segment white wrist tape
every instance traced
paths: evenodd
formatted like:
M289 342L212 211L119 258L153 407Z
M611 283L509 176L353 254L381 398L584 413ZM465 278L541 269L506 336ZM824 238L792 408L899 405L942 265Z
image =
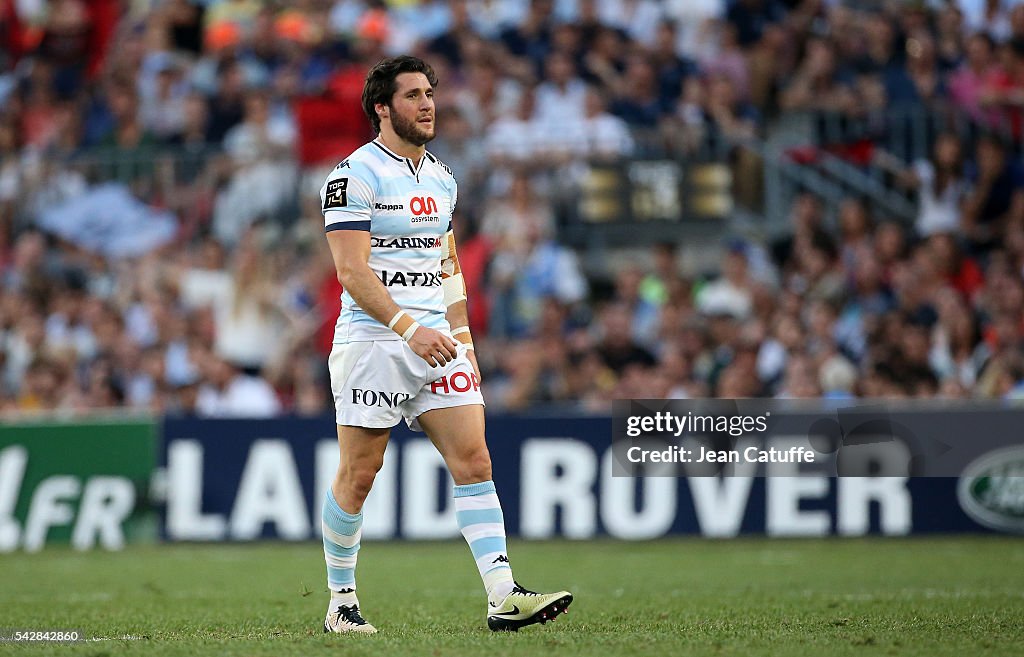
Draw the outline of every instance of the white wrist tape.
M402 337L407 343L415 333L418 328L421 327L419 323L414 321L412 325L402 334Z
M387 325L389 329L393 329L396 323L398 322L402 315L406 314L405 311L399 310L391 319Z
M452 336L467 348L467 350L474 350L474 346L473 344L469 326L462 326L452 330ZM458 337L463 335L467 337L464 338Z

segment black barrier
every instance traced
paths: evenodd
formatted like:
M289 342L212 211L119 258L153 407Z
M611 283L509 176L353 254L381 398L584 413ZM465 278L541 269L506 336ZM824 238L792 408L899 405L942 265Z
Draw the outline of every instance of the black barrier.
M977 532L991 530L1024 532L1024 459L1020 453L987 454L971 464L962 478L834 477L819 474L796 477L612 477L615 460L611 446L612 418L543 418L490 415L488 419L488 441L509 535L535 538L612 536L627 539L649 539L676 533L723 537L745 534L804 536ZM162 456L166 496L163 529L167 540L313 539L319 535L320 505L338 460L332 416L314 419L232 420L169 419L164 422ZM458 536L451 496L451 481L430 441L400 425L394 430L383 468L364 509L364 536L369 539L438 539Z

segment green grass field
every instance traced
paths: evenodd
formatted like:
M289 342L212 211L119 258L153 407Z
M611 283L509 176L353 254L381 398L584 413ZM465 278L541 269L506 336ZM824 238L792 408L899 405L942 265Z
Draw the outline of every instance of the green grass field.
M516 634L491 634L485 627L481 586L465 545L460 543L366 543L360 557L359 582L363 614L382 631L374 636L327 636L319 630L326 602L319 545L165 546L131 548L121 553L79 553L57 548L36 555L0 554L0 628L78 628L100 641L58 645L0 643L0 655L221 655L314 656L399 655L436 656L561 655L1024 655L1024 540L992 537L903 540L668 540L648 543L594 542L515 542L509 547L518 579L534 588L568 587L577 595L570 614L552 624L532 626Z

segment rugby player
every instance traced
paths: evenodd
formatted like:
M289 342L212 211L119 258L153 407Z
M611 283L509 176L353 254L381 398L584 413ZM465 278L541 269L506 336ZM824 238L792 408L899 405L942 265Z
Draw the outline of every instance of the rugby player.
M465 289L450 221L458 193L452 171L424 148L435 135L435 74L430 66L416 57L402 56L381 61L367 75L361 103L378 137L351 154L333 170L320 191L326 234L344 293L329 362L340 451L340 465L322 510L323 541L331 598L323 628L325 632L376 632L362 616L356 593L355 567L360 544L363 503L383 462L391 428L404 418L412 429L425 431L443 458L455 482L454 500L459 527L469 546L487 592L487 627L499 632L553 619L567 608L574 597L567 591L543 594L524 589L514 579L507 553L503 516L491 476L491 462L485 440L483 399L480 390L480 373L468 324Z

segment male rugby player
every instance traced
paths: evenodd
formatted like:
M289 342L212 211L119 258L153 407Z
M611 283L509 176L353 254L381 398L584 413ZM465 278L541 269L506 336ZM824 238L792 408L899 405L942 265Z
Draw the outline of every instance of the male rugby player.
M375 628L362 617L356 594L355 566L360 545L363 503L381 466L391 428L404 418L413 430L424 430L441 454L455 481L454 498L459 527L468 543L487 592L487 627L498 632L550 620L566 609L574 597L567 591L540 595L516 584L508 558L502 513L491 477L491 462L486 444L479 370L468 325L465 290L450 222L458 191L452 172L424 148L435 135L434 88L438 82L431 67L418 58L403 56L381 61L367 75L362 97L363 107L378 137L354 152L331 172L321 191L326 234L344 293L329 363L338 429L340 465L322 511L323 541L331 599L324 625L325 632L376 632Z

